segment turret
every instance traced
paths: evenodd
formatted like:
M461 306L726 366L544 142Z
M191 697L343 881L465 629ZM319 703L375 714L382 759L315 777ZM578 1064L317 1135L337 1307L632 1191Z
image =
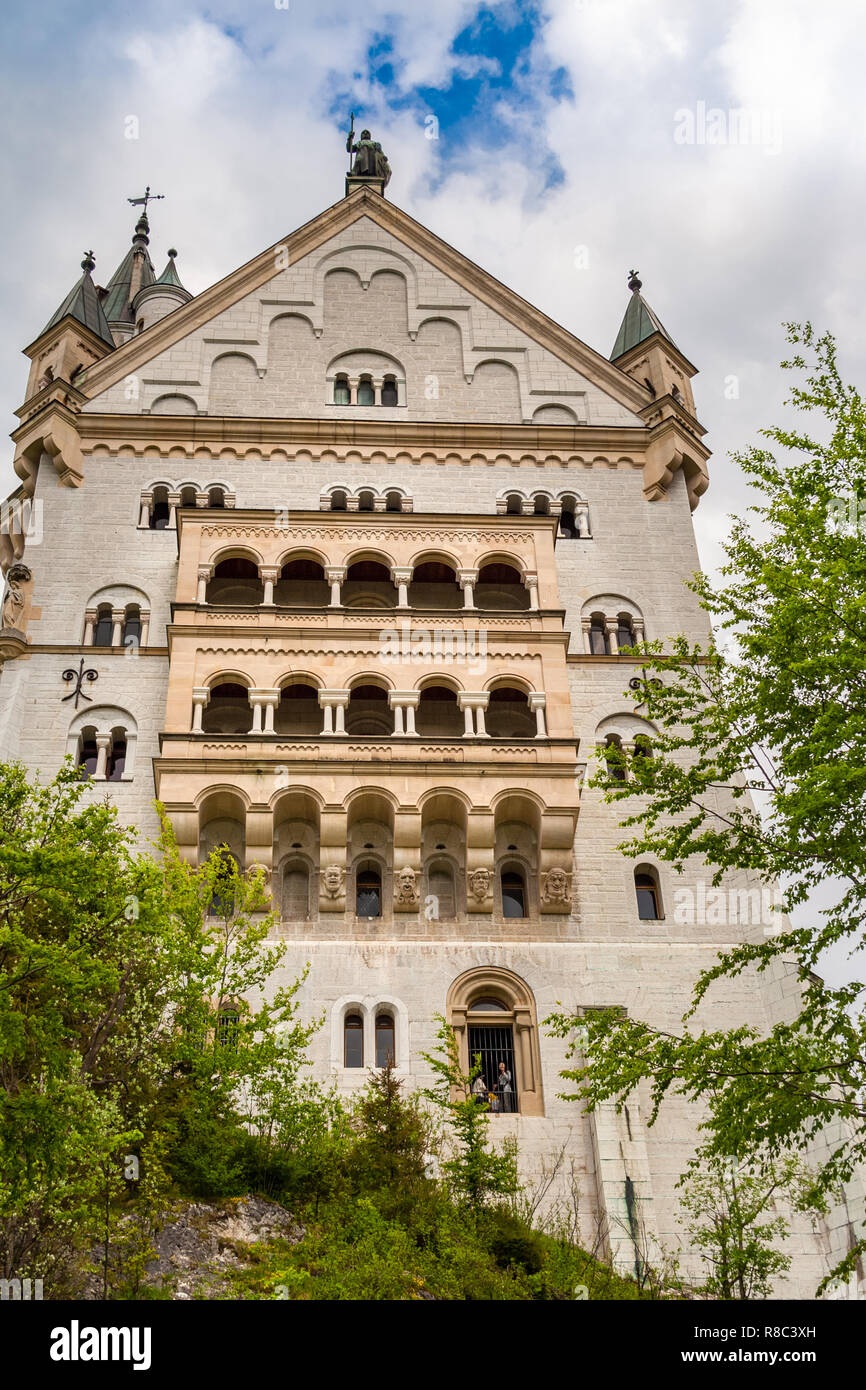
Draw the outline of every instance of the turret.
M143 331L177 308L187 303L193 296L182 284L177 273L175 259L178 253L174 248L168 251L168 262L161 276L154 282L143 287L136 295L133 301L133 310L137 333Z
M131 247L113 275L104 294L103 309L115 343L119 345L135 335L136 329L134 301L141 290L155 283L156 277L148 251L149 239L149 223L145 209L136 224Z
M695 416L695 404L690 382L697 370L676 345L670 335L640 292L643 284L634 270L629 273L628 287L632 292L609 360L648 389L657 402L668 396L691 415Z
M75 380L82 370L114 349L114 341L101 304L99 292L93 282L91 274L95 266L94 254L88 250L81 263L83 273L36 339L23 351L32 361L25 397L26 402L55 383L74 387Z

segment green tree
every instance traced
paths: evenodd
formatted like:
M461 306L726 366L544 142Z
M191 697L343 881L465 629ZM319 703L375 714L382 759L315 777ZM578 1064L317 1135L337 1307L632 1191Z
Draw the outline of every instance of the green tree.
M614 1097L619 1103L645 1078L651 1082L655 1115L667 1092L679 1092L706 1105L703 1154L713 1160L734 1152L758 1164L804 1148L820 1134L833 1140L815 1175L812 1197L819 1206L866 1156L866 1017L860 980L832 989L813 973L820 953L837 941L862 949L866 891L866 410L862 396L841 378L833 337L791 324L787 336L798 352L782 366L798 375L788 402L818 425L763 430L783 456L761 446L736 457L759 496L748 517L733 519L719 584L699 575L693 586L718 635L706 648L679 639L642 646L644 678L632 696L658 730L650 757L618 753L628 780L596 777L611 802L639 796L623 824L636 832L621 848L632 857L652 853L680 870L687 861L706 865L716 886L728 870L745 870L770 888L781 881L786 912L805 903L813 889L833 879L839 886L835 903L806 926L794 928L781 917L768 933L726 951L699 978L680 1031L669 1035L640 1020L609 1012L582 1019L586 1065L569 1073L589 1106ZM801 990L800 1012L763 1033L751 1026L709 1031L694 1029L694 1012L716 981L748 971L771 971L782 958L796 960ZM835 1274L847 1273L865 1247L862 1238ZM559 1015L551 1021L566 1036L578 1021Z
M458 1045L454 1031L442 1016L437 1016L439 1044L433 1054L421 1054L435 1074L436 1084L422 1092L445 1118L453 1146L452 1155L443 1162L442 1168L456 1200L470 1213L477 1217L486 1205L496 1198L513 1196L519 1189L515 1143L507 1140L497 1152L489 1143L489 1115L472 1095L472 1084L481 1071L480 1057L475 1057L468 1073L464 1072L460 1063Z
M707 1297L723 1300L749 1300L769 1297L776 1277L790 1269L791 1256L778 1246L790 1233L790 1223L777 1204L784 1199L796 1208L811 1188L811 1179L796 1158L787 1158L760 1170L734 1159L711 1158L708 1162L694 1162L680 1181L685 1190L681 1202L687 1214L687 1229L691 1246L700 1253L708 1272L702 1290Z

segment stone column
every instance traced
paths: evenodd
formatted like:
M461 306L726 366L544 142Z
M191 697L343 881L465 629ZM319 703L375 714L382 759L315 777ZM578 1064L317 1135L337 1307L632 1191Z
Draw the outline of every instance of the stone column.
M324 725L323 734L345 735L345 710L349 701L349 690L327 690L323 689L318 692L319 705L324 709Z
M198 567L197 584L197 594L196 603L202 605L206 603L206 587L212 575L213 568L212 564Z
M463 591L464 601L464 609L475 609L474 586L478 578L478 568L474 569L461 569L457 571L457 577L459 585Z
M610 652L612 654L618 654L619 652L617 633L618 625L616 619L607 619L605 623L605 629L607 634Z
M327 567L325 573L326 579L330 586L331 591L330 600L330 607L341 607L341 586L346 577L347 566Z
M632 619L632 625L635 639L635 643L642 643L645 639L645 630L644 621L641 617L635 616Z
M351 405L357 405L357 397L360 378L356 377L349 377L348 381Z
M209 701L211 692L209 688L194 688L192 693L193 705L193 716L191 733L202 733L202 722L203 712Z
M402 698L405 709L406 725L406 734L409 736L417 736L417 731L415 725L415 712L420 701L420 691L404 693Z
M390 571L392 582L398 587L398 609L405 609L409 607L408 596L408 586L412 578L412 566L393 566Z
M94 776L96 780L105 780L107 775L107 764L108 754L111 744L111 736L108 734L97 734L96 738L97 752L97 761Z
M535 574L526 574L524 577L524 585L529 593L530 603L530 610L537 611L539 608L538 594L537 590L538 582L538 576Z
M379 378L372 378L372 384L374 395L374 404L381 407L382 399L383 379Z
M403 722L403 706L399 703L395 703L393 699L394 692L389 692L389 704L394 713L394 725L393 736L402 736L404 731Z
M141 626L140 645L142 648L147 646L149 637L150 610L141 610L140 613Z
M482 692L476 699L476 723L477 735L480 737L489 737L488 732L486 729L485 712L489 704L489 692Z
M153 502L153 493L152 492L142 492L141 497L141 507L139 521L139 527L145 528L149 528L151 507Z
M273 606L274 602L274 586L279 577L279 569L275 567L262 566L260 570L260 576L263 582L264 590L263 605Z
M97 611L93 609L89 609L85 611L85 624L83 641L83 645L92 647L93 643L95 625L97 620Z
M536 721L536 738L547 738L547 732L545 719L546 697L545 693L528 693L528 706L530 711L535 713Z
M258 734L262 732L263 701L262 697L266 693L262 690L251 688L248 692L249 701L253 714L253 721L251 730L251 734Z
M589 510L588 503L584 502L577 502L575 509L575 522L579 538L588 538L590 534L589 527Z
M113 625L111 643L112 647L118 647L122 645L122 630L125 617L125 610L122 608L112 608L112 621Z
M475 729L474 723L473 706L465 697L465 692L457 692L458 708L462 710L464 714L464 737L474 737Z
M167 497L169 508L168 529L176 529L177 521L177 509L180 505L181 499L180 491L167 493Z
M471 737L475 736L488 737L485 721L485 711L489 703L489 692L458 692L457 698L458 706L464 713L465 724L463 737Z
M583 634L585 652L592 655L591 636L591 629L592 625L590 617L585 617L581 619L581 626Z
M280 701L280 689L266 690L262 689L257 692L264 715L264 724L262 732L266 734L273 734L275 713Z

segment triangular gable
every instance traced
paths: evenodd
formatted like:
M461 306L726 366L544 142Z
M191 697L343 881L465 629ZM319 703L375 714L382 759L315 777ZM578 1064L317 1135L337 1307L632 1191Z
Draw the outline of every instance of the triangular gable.
M273 279L281 267L292 266L363 217L367 217L573 370L586 377L626 410L637 413L648 403L645 390L601 355L475 264L398 207L367 188L357 190L190 301L114 351L109 357L91 367L80 380L79 387L90 401L115 385Z

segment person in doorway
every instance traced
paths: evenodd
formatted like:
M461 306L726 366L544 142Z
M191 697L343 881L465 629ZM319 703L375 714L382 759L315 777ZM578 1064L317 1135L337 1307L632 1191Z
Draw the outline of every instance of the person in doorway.
M504 1061L500 1061L496 1084L500 1099L501 1109L504 1113L513 1113L513 1105L512 1075Z
M479 1106L486 1109L488 1104L488 1090L483 1075L479 1073L472 1085L471 1090L473 1098Z

